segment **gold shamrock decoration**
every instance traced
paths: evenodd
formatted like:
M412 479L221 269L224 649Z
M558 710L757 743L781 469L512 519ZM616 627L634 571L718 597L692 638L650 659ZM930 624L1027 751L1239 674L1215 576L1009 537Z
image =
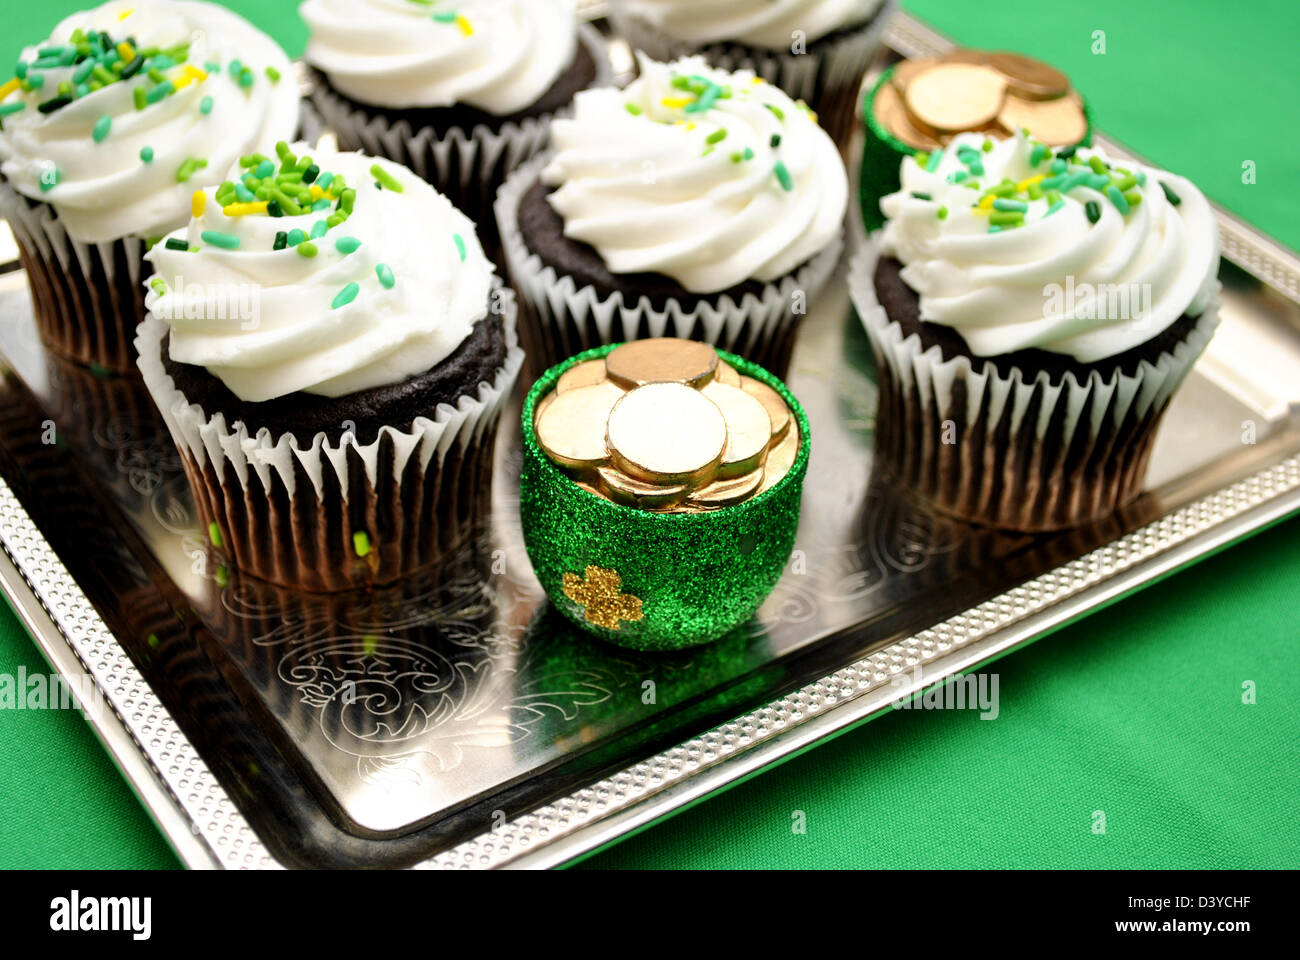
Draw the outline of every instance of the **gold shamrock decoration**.
M564 594L584 609L586 619L597 626L616 631L621 627L620 621L636 622L643 618L641 598L620 592L621 576L616 570L608 570L595 566L586 566L585 579L567 571L562 577L562 586Z

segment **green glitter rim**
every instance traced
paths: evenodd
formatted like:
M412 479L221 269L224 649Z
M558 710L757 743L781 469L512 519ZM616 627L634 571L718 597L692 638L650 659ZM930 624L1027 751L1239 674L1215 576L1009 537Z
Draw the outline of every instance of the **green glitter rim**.
M914 156L920 152L899 140L876 120L874 113L874 101L881 87L892 80L896 67L892 66L883 72L862 99L859 112L867 133L864 145L860 173L859 201L865 227L869 233L883 225L884 219L879 210L879 199L901 189L900 166L905 156ZM1093 123L1092 112L1088 101L1081 95L1086 131L1084 135L1073 147L1092 147Z
M617 503L583 490L545 455L537 441L534 428L534 412L537 402L552 390L561 375L573 366L591 359L602 359L622 343L596 346L552 367L542 374L530 389L524 401L521 417L523 440L527 455L535 456L544 470L573 484L578 494L596 501L613 514L628 513L653 517L657 522L682 524L719 522L719 516L732 517L767 500L795 479L804 475L810 454L811 432L805 411L785 384L761 366L718 348L718 356L733 366L739 373L764 383L777 391L790 409L800 430L800 445L794 463L783 478L766 491L741 503L715 510L698 513L657 513Z

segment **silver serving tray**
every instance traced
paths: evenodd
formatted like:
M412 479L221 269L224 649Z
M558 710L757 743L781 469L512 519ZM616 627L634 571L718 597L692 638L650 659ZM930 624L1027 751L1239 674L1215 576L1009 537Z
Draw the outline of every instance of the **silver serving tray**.
M934 680L975 668L1300 508L1300 257L1218 210L1225 255L1223 324L1167 415L1143 499L1123 513L1091 527L1040 538L1003 535L938 518L870 476L874 391L868 345L849 309L842 274L806 319L789 382L808 410L815 439L794 566L752 623L700 652L656 658L617 650L574 633L543 601L517 528L518 402L506 413L499 443L492 530L438 567L400 587L329 601L244 580L208 556L174 449L140 389L48 357L35 338L26 283L11 246L0 251L0 443L0 585L56 670L94 683L87 718L183 861L193 867L345 866L542 867L571 861L871 717ZM886 36L892 52L909 56L938 52L951 44L900 13ZM53 448L36 438L51 422L63 445Z

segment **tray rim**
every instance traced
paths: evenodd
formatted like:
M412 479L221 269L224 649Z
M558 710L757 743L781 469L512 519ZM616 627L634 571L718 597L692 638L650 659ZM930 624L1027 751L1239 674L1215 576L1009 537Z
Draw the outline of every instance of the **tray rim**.
M1300 510L1300 451L1167 513L1148 524L956 616L889 645L791 693L423 861L418 868L542 868L572 862L887 711L891 702L939 679L976 668L1044 636L1059 627ZM89 674L108 709L81 712L184 865L193 868L281 868L138 670L5 481L0 476L0 588L51 666L63 675ZM1225 257L1289 299L1300 303L1300 256L1215 204ZM887 27L884 46L908 57L938 53L954 45L948 39L900 10ZM1099 134L1096 139L1109 152L1131 160L1138 156ZM916 670L902 687L890 683L898 673Z

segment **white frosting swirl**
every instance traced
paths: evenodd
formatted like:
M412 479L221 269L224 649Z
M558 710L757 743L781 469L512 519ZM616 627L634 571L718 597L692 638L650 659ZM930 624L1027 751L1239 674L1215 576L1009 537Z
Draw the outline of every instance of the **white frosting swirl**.
M139 50L154 46L166 51L189 41L188 59L160 72L178 88L174 93L137 110L133 91L159 85L142 70L129 79L90 89L93 75L83 80L85 93L54 112L41 113L37 106L55 96L59 83L73 84L80 64L29 70L44 77L40 88L12 93L2 105L25 104L24 109L3 117L4 129L0 134L0 172L20 193L52 204L71 237L84 242L110 241L129 235L152 237L184 224L192 190L216 183L239 155L297 135L299 95L289 58L274 41L240 17L218 4L185 0L116 0L91 10L74 14L56 25L48 41L25 49L20 60L35 62L40 48L66 45L75 30L107 32L117 42L133 36ZM208 164L178 183L179 168L191 157ZM252 85L244 86L228 67L236 59L251 72ZM107 126L106 135L97 139L95 125ZM277 83L267 75L268 66L281 75ZM221 65L209 73L207 64Z
M1203 194L1183 177L1137 164L1112 161L1098 150L1081 149L1062 175L1023 133L983 151L981 134L962 134L952 141L931 173L910 156L902 162L901 191L880 200L886 218L881 249L906 264L901 276L920 296L920 318L958 330L975 356L992 356L1035 347L1089 362L1121 353L1158 335L1183 314L1198 316L1217 290L1219 240L1211 209ZM1092 176L1094 185L1078 185L1061 194L1054 213L1051 195L1031 200L1023 190L1010 199L1025 205L1022 224L991 232L991 216L976 209L985 190L1006 180L1019 184L1044 173L1040 188L1061 187L1060 176ZM1125 185L1125 192L1141 199L1124 214L1100 180L1124 177L1120 167L1141 182ZM972 177L958 150L976 150L983 172ZM1114 169L1098 175L1085 164L1094 155ZM950 181L963 176L981 183L978 191ZM1181 200L1176 206L1167 198L1162 182ZM1088 204L1096 204L1097 222L1090 222Z
M168 238L183 239L198 252L171 249L162 241L147 254L166 291L150 290L145 302L151 312L171 325L170 355L178 362L203 366L245 401L263 401L297 391L334 397L402 381L432 368L452 353L488 311L493 270L476 237L473 223L433 188L402 166L356 153L315 152L307 144L296 144L294 153L311 155L321 171L343 176L356 193L352 216L312 241L319 252L306 258L293 246L273 251L276 233L298 229L307 234L333 210L278 217L261 214L228 217L209 188L202 215ZM402 192L379 188L370 167L377 163L403 186ZM239 239L238 247L230 250L203 236L207 230ZM348 237L361 242L351 253L338 248ZM339 297L354 282L358 288L350 303ZM391 271L392 287L384 284L382 264ZM231 178L248 172L237 168Z
M865 21L880 8L885 0L618 0L629 14L639 17L675 39L698 45L724 41L736 42L771 49L790 48L797 38L813 41L836 30Z
M565 236L593 245L612 273L652 272L671 276L690 292L716 293L751 279L766 282L781 278L825 248L840 231L847 204L847 177L837 147L806 111L775 86L758 81L748 69L731 73L710 68L701 57L688 57L670 65L642 59L640 77L625 90L585 90L576 97L574 117L555 121L550 132L555 155L541 176L546 184L559 187L548 198L563 219ZM680 87L687 82L726 90L711 106L691 112L691 105L708 100Z
M441 107L464 103L498 116L515 113L535 103L573 63L577 48L575 0L436 0L432 4L405 0L306 0L299 9L311 32L304 58L326 74L333 88L355 100L380 107L399 108Z

